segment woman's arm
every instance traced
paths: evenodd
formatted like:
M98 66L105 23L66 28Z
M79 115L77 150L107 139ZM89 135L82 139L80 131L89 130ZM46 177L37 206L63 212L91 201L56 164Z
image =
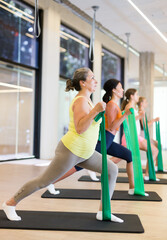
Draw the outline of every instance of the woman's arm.
M72 110L73 110L74 114L74 123L76 131L79 134L81 134L87 130L93 121L93 120L99 112L101 112L105 110L106 104L105 102L101 102L97 103L93 109L91 111L88 101L84 98L79 98L74 102Z
M109 103L108 103L106 108L106 112L108 123L108 127L110 131L113 131L120 127L120 126L125 119L129 114L131 114L130 110L128 108L125 112L121 117L117 119L118 110L115 104L111 102Z
M148 122L148 126L150 126L155 122L159 121L160 118L158 117L149 121Z

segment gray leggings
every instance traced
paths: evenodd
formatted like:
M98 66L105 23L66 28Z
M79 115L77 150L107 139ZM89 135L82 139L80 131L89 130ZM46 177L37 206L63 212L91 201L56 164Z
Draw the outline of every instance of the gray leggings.
M71 169L76 165L99 173L102 173L102 155L99 153L95 151L92 156L88 159L86 159L86 160L75 155L69 150L65 147L63 143L60 141L56 149L54 158L43 174L42 174L38 177L28 182L24 185L21 188L14 196L14 199L16 203L17 203L34 192L40 189L45 187L54 182L64 175L65 173ZM118 171L117 165L116 165L110 160L108 160L108 172L109 180L110 198L111 198L114 190Z

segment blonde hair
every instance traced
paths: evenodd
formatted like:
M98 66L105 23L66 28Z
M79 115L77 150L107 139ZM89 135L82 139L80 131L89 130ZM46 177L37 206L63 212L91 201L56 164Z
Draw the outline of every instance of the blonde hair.
M137 104L139 109L140 109L141 105L141 103L147 98L143 97L139 97L139 100Z

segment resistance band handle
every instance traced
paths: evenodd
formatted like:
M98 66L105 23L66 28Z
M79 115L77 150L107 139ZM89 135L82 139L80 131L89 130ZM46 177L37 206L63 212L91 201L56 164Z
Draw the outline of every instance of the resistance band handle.
M101 112L93 119L97 122L98 122L101 117L102 119L102 117L105 112L105 111Z

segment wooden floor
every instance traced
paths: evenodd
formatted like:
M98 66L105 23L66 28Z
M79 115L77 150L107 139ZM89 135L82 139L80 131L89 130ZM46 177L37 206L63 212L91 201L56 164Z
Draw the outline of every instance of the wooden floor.
M18 230L0 229L0 240L14 240L18 239L27 240L49 240L53 239L60 240L72 240L76 239L81 240L112 240L110 239L119 240L144 240L153 239L167 240L167 185L153 185L145 184L145 191L156 191L164 201L159 202L111 201L112 213L121 213L128 214L126 213L136 214L139 216L146 233L141 234L107 233L61 231ZM0 164L0 206L2 205L3 201L8 199L21 185L44 171L46 166L31 165L32 160L24 160L27 164L15 164L8 162ZM46 190L44 189L33 194L24 200L18 205L17 209L22 210L64 211L83 212L97 212L99 201L95 200L68 200L42 199L41 194ZM69 188L98 189L100 189L100 184L91 182L78 182L77 179L82 175L86 173L86 169L79 172L60 182L55 185L56 187ZM128 184L127 184L116 183L116 190L128 190ZM167 174L156 175L162 178L167 178ZM126 176L126 173L119 173L119 176ZM167 158L166 152L164 159ZM164 165L167 169L167 164Z

